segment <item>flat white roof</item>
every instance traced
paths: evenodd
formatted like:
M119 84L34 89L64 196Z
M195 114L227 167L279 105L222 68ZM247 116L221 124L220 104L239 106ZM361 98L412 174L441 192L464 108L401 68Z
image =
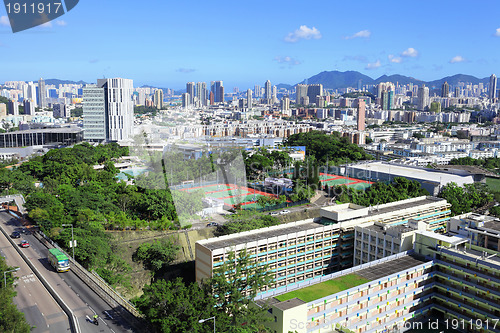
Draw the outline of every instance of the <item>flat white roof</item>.
M432 232L423 230L424 231L418 231L417 233L421 234L429 238L432 238L445 242L455 245L457 245L468 242L468 238L461 236L449 236Z
M395 177L404 177L415 178L429 181L433 181L444 185L450 182L454 182L461 186L461 185L474 182L474 179L472 175L465 175L463 176L424 168L412 167L397 164L393 164L381 162L371 162L369 163L362 163L350 166L348 168L353 168L374 172L378 172L388 174L390 174Z

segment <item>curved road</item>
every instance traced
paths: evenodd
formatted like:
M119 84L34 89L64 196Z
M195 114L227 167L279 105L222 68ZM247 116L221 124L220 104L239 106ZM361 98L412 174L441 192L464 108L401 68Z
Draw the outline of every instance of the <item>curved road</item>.
M48 292L19 254L12 246L12 245L2 232L0 235L0 252L6 259L8 265L21 268L12 274L19 278L15 282L17 295L14 299L14 303L17 305L18 309L24 313L27 320L30 325L36 327L30 332L65 332L70 331L69 319L60 307Z
M72 272L56 273L47 261L48 249L32 235L22 235L21 239L14 241L19 244L23 238L29 241L31 247L22 249L32 263L73 312L77 318L80 330L85 333L106 332L137 332L119 314L106 303ZM59 307L59 312L47 312L49 308L44 302L34 305L30 303L20 303L25 302L21 296L18 285L18 296L14 299L25 314L29 323L38 327L44 321L49 324L64 315L68 328L69 324L64 313ZM0 211L0 225L9 235L14 231L23 229L20 222L6 211ZM20 256L16 253L20 258L7 262L12 266L19 266L26 265ZM87 320L97 313L100 319L99 326L96 326ZM37 279L28 272L24 274L20 269L16 276L29 276L28 280ZM69 330L60 327L56 329L50 329L50 332L64 332ZM2 246L4 252L9 251L8 259L15 258L6 247ZM47 295L42 298L47 300ZM14 252L13 246L9 245Z

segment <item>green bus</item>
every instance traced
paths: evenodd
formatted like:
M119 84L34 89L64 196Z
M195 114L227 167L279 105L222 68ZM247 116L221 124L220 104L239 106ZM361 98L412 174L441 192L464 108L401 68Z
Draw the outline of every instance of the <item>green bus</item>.
M64 272L69 271L70 267L69 260L67 256L59 250L55 248L51 248L53 249L49 249L48 259L50 264L52 265L57 272Z

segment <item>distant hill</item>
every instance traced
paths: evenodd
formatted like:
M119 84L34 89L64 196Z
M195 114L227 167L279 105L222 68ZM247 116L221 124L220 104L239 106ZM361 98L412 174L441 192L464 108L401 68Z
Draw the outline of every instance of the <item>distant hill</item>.
M449 83L448 84L452 85L456 85L460 82L469 82L473 84L480 84L478 83L488 84L489 82L489 77L488 77L481 79L475 77L470 75L461 74L457 74L455 75L446 77L441 79L428 82L427 85L431 87L434 86L441 88L441 86L445 81Z
M383 75L376 79L375 79L356 71L347 71L343 72L337 71L324 71L300 82L301 83L316 84L322 84L325 89L336 89L350 87L357 87L360 79L363 85L370 84L377 84L381 82L390 82L402 84L407 84L411 83L419 85L425 84L431 88L435 87L440 89L441 85L446 81L451 85L456 85L460 82L469 82L475 84L482 83L487 84L489 81L489 77L481 79L470 75L458 74L432 81L424 81L415 78L397 74L389 75Z
M359 80L362 80L362 84L374 84L375 82L372 78L356 71L348 71L344 72L336 71L323 71L299 83L316 84L322 84L324 88L329 89L335 89L347 87L357 87Z
M277 89L282 89L282 88L284 89L291 90L293 89L293 85L286 84L282 83L281 83L277 85L276 84Z
M409 77L397 74L393 74L395 75L389 75L391 76L384 75L375 80L377 84L381 82L391 82L395 83L397 82L400 84L405 85L411 83L419 85L420 85L426 82L419 80L412 77Z
M46 79L44 80L46 85L54 85L56 86L60 84L80 84L84 85L88 83L81 80L79 81L64 80L56 79ZM34 80L34 82L37 82L39 80Z

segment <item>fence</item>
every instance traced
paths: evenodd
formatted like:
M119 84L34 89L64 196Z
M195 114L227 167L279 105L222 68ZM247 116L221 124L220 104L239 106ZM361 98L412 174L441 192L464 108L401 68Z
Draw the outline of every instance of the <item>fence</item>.
M130 313L134 317L131 317L122 311L120 314L133 326L137 328L144 328L145 323L141 321L142 316L133 305L117 292L113 289L94 271L91 273L89 272L61 248L58 244L54 242L41 231L34 231L33 234L42 244L49 248L56 248L65 253L71 263L70 267L73 272L95 292L101 298L109 305L114 308L122 307Z
M309 200L300 200L302 201L290 202L292 203L287 202L280 204L271 206L267 206L260 208L245 208L245 204L241 207L246 210L250 210L262 212L268 212L266 211L276 210L284 208L297 206L307 204L311 203L310 202Z

